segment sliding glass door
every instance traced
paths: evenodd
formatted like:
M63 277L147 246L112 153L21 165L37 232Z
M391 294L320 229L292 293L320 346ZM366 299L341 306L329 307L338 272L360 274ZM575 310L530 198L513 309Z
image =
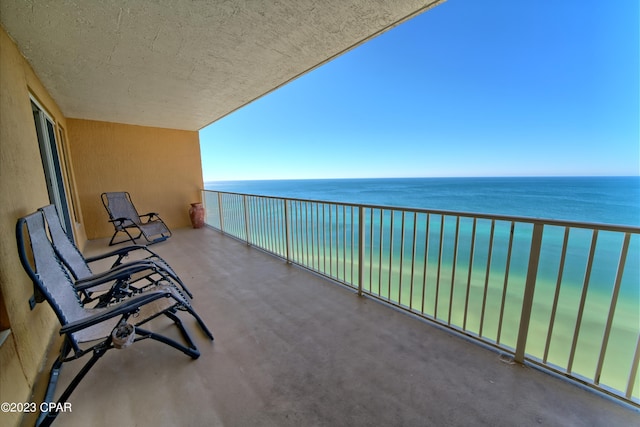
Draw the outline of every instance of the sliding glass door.
M55 123L36 102L32 100L31 104L39 145L48 191L50 203L55 205L61 218L63 226L68 236L73 239L73 230L67 197L63 178L61 161L58 152L55 128Z

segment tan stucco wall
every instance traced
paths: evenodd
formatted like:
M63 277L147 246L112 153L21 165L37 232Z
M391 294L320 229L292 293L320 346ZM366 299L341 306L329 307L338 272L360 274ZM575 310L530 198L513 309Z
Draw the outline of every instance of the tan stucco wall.
M5 31L0 27L0 291L2 296L0 310L6 310L2 315L3 323L8 322L12 332L8 339L0 347L0 402L28 402L31 398L31 389L41 369L47 349L58 323L51 309L45 304L39 304L33 311L29 311L28 300L33 292L32 283L22 268L18 257L15 235L15 225L18 218L33 211L49 202L29 98L30 91L56 121L65 126L65 121L60 111ZM21 413L0 413L0 425L14 425L18 423Z
M32 396L34 385L45 379L49 366L44 366L47 351L57 333L59 324L48 304L38 304L32 312L27 302L33 291L33 285L20 264L15 237L15 225L18 218L48 204L49 200L29 98L30 93L64 131L65 146L59 147L59 155L71 171L65 176L68 197L76 203L69 208L76 212L74 234L80 248L90 238L110 236L113 231L100 200L100 193L107 191L129 191L140 212L157 211L172 229L190 225L188 214L189 203L200 200L203 186L198 133L194 132L82 120L67 120L4 29L0 27L0 330L10 328L12 333L0 347L0 402L21 402L36 401L43 396ZM21 418L19 413L0 413L0 426L19 425Z
M200 201L203 185L198 132L129 125L87 120L67 119L67 132L69 136L71 156L74 164L76 181L87 237L91 239L111 236L114 232L100 198L101 193L113 191L128 191L139 213L157 212L171 229L190 226L188 211L190 203Z

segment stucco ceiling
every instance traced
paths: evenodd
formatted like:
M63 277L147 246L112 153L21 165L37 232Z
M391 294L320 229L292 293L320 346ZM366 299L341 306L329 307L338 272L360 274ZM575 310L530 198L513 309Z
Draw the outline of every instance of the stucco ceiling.
M0 17L3 27L15 41L66 117L192 130L198 130L367 40L444 0L200 0L110 1L80 0L1 0Z

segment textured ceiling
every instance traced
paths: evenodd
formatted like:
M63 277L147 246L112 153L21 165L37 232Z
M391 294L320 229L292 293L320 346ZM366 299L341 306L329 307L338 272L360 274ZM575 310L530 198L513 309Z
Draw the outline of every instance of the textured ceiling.
M357 45L442 1L440 0L224 0L109 1L1 0L0 5L1 24L17 44L61 109L66 117L192 130L198 130Z

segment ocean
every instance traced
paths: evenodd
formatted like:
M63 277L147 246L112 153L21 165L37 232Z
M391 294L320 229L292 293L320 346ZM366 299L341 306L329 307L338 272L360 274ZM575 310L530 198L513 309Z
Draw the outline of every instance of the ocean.
M363 289L368 293L495 343L515 349L531 245L532 225L517 222L510 232L510 221L499 221L492 225L489 220L456 219L455 215L398 215L387 209L365 209ZM603 341L608 342L599 382L619 394L625 392L640 330L640 234L631 234L624 274L615 290L624 233L603 230L594 235L591 230L573 226L567 238L563 227L547 226L544 231L526 350L528 355L574 375L595 382ZM296 199L457 212L477 213L640 227L640 177L502 177L498 178L403 178L208 182L204 188L216 191ZM353 286L358 252L353 240L354 222L351 210L334 208L316 203L295 203L290 206L291 227L290 248L293 261ZM273 220L252 219L252 241L269 243L268 230ZM233 235L232 220L247 218L240 203L228 203L225 223ZM284 215L282 210L249 200L247 215L262 211L270 218ZM640 399L640 385L637 381L632 393L634 401ZM281 235L272 246L282 248L286 246ZM566 259L562 260L563 237L567 239ZM219 199L207 195L209 205L217 205ZM245 229L242 225L237 236L241 238ZM509 250L510 236L513 240L513 252Z
M394 178L237 181L206 182L205 189L281 197L364 204L505 215L599 223L640 226L640 177L508 177L484 178Z

